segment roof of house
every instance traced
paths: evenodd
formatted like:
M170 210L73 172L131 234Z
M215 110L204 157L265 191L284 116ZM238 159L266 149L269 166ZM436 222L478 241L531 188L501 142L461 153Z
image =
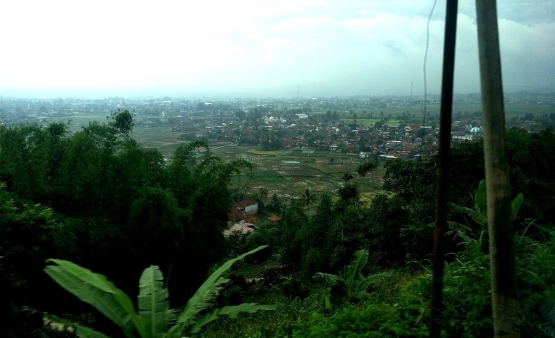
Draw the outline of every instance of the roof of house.
M281 220L281 217L278 216L274 214L274 215L271 216L267 218L269 220L273 222L276 222Z
M254 200L250 199L246 199L239 202L238 202L234 205L235 207L244 208L248 206L259 204Z
M234 222L240 221L242 220L249 223L254 223L257 221L257 217L252 215L250 215L237 209L233 208L231 211L230 215L230 219Z
M253 227L246 226L250 223L242 223L244 224L235 223L230 229L224 230L225 231L223 233L226 237L230 235L234 232L239 232L244 235L254 231Z

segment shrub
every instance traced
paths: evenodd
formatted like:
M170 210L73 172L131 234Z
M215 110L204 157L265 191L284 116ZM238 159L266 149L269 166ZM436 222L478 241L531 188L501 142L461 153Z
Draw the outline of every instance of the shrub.
M364 308L346 307L330 317L325 317L319 314L314 313L305 330L296 330L294 337L300 337L397 337L428 337L427 328L419 316L414 317L411 313L395 306L384 304L371 304Z

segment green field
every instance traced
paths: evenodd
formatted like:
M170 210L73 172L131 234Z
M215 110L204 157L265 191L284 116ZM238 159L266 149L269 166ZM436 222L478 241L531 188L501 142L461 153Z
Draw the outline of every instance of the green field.
M349 121L353 121L354 112L357 114L357 121L370 120L372 124L378 121L382 118L391 115L391 121L404 113L417 118L421 118L424 110L424 105L400 105L390 104L384 107L375 107L353 108L353 116L347 111L337 111L339 118ZM505 113L507 118L524 115L528 113L538 116L545 114L549 115L555 113L555 106L547 104L539 104L536 102L522 103L524 102L512 103L509 101L505 103ZM453 114L463 114L466 112L470 114L482 111L481 103L464 103L455 103L453 106ZM440 103L431 103L425 106L427 114L432 115L439 115L440 109ZM327 110L318 110L311 112L314 114L325 114ZM370 114L372 114L373 119L369 119Z
M366 118L357 118L356 120L358 124L362 124L364 126L368 127L372 127L376 124L374 123L381 121L381 119L377 118L368 119ZM397 119L390 119L388 123L388 126L394 127L398 127L400 121ZM354 119L341 119L342 121L349 122L354 122Z
M269 190L270 194L287 195L294 197L300 197L304 190L308 188L318 194L327 193L332 194L340 185L342 176L346 171L354 173L358 164L363 163L357 154L343 154L304 146L303 151L314 151L313 153L307 154L295 148L286 150L274 151L261 151L252 146L234 146L232 147L213 148L214 153L227 160L238 158L245 158L255 164L255 170L247 176L251 183L253 193L260 187L264 187ZM353 181L357 183L363 193L374 193L381 191L381 182L382 172L377 172L365 178L356 177ZM329 164L327 160L331 157L335 157L335 163ZM238 185L240 180L236 180ZM370 194L366 197L374 196Z

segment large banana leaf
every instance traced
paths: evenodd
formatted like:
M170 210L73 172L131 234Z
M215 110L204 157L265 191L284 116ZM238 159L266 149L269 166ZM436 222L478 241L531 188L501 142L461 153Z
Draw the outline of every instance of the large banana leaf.
M465 213L471 217L477 224L484 226L487 222L487 216L486 214L482 214L477 210L465 207L461 207L455 204L451 203L448 204L453 207L456 211ZM477 204L477 208L479 208L478 206Z
M511 220L515 220L519 210L522 204L523 200L523 194L521 193L519 193L513 200L511 204Z
M484 180L480 181L478 189L475 194L475 209L471 209L466 207L461 207L452 203L449 203L454 209L460 212L463 212L470 216L478 224L484 226L487 222L487 202L486 185ZM515 220L523 201L523 194L519 193L513 200L511 203L511 220Z
M347 301L351 301L351 299L359 295L367 290L369 286L391 275L390 273L382 273L365 277L362 273L362 269L367 265L369 255L368 250L364 249L355 252L355 257L349 266L347 266L344 273L340 273L340 275L335 275L319 272L314 275L315 278L324 280L329 285L333 286L331 291L332 297L326 300L327 303L331 302L338 303L333 301L334 295L333 288L340 290L341 298L345 297Z
M158 266L152 266L144 270L139 282L139 291L138 300L139 314L144 320L146 332L153 338L160 336L166 333L168 329L169 315L169 309L168 290L163 287L164 280L163 275Z
M475 194L476 204L477 210L482 216L487 217L487 212L486 185L484 180L482 180L479 185L479 187ZM523 201L523 194L519 193L513 200L511 203L511 220L515 220Z
M123 328L124 332L129 336L136 330L142 338L146 338L143 324L136 312L130 299L125 293L117 288L104 276L93 272L68 261L54 259L50 259L46 261L58 264L46 266L45 271L52 279L65 289L76 296L81 300L92 305L116 324Z
M257 248L230 260L225 263L208 277L208 278L199 288L187 303L183 311L177 319L177 324L170 329L169 333L169 337L180 337L185 327L192 325L200 312L208 307L212 298L216 296L219 289L223 284L227 283L227 279L222 278L222 275L228 271L232 267L234 263L245 258L247 256L255 253L267 247L266 245Z
M476 211L480 214L486 217L487 217L487 205L486 184L484 180L479 181L479 186L475 194Z
M237 314L245 312L248 313L253 313L260 310L275 310L277 306L273 305L258 305L254 303L245 303L235 306L227 306L213 310L211 313L208 313L197 320L188 332L191 333L195 333L199 331L203 326L212 321L218 319L222 315L226 315L231 318L235 318L239 315Z
M382 280L387 277L391 277L391 273L386 272L373 275L368 276L358 281L356 289L358 291L366 291L369 287L369 286L378 282Z
M340 277L337 275L330 274L326 273L319 272L314 275L314 278L323 280L326 284L331 285L335 285Z
M356 281L363 277L361 271L366 265L368 261L369 254L368 250L362 249L354 253L355 258L353 260L346 269L347 278L351 281Z
M351 263L347 266L345 271L346 277L345 281L347 288L347 297L350 299L354 293L357 285L358 281L364 278L361 272L364 267L367 263L369 254L368 250L362 249L354 253L355 257Z

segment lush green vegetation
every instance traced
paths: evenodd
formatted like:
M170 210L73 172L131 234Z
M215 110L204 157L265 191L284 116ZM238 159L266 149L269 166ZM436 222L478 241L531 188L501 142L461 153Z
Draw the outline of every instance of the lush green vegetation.
M0 283L2 287L0 303L5 321L3 332L6 337L67 337L76 333L43 326L43 311L78 324L78 328L90 328L118 338L122 329L103 316L104 311L82 303L54 283L43 271L48 258L74 262L110 279L122 294L137 294L137 282L147 266L155 292L171 294L171 308L187 308L187 300L199 296L194 292L215 274L229 280L226 285L203 300L215 309L249 303L276 305L276 311L263 311L220 320L196 327L188 332L199 337L327 337L419 337L428 335L431 274L428 268L432 250L432 230L436 158L387 162L382 170L376 162L329 164L313 170L323 177L330 177L335 183L330 193L314 193L319 178L311 178L314 185L298 185L299 199L288 200L271 193L269 186L284 180L283 170L269 168L250 174L251 163L240 159L225 161L202 142L190 142L177 147L167 162L158 150L144 147L130 137L133 126L133 115L125 111L116 113L104 123L93 122L72 134L64 123L54 123L45 128L31 125L0 127ZM555 133L551 128L534 134L514 127L507 132L513 198L522 202L514 223L522 336L539 337L553 331L555 240L555 177L550 173L555 164ZM484 176L482 143L465 141L452 147L453 168L450 179L449 218L453 227L448 234L444 326L446 337L480 337L492 335L487 231L478 216L483 215L482 199L475 193ZM261 210L257 230L248 235L235 234L223 237L234 197L255 197ZM361 191L362 185L382 179L386 194L374 193L370 202ZM251 179L263 180L262 172L268 172L268 186L253 186ZM237 258L264 244L270 248L250 254L241 264ZM140 335L141 326L125 330L128 336ZM129 300L138 319L142 305ZM265 220L272 213L282 217L278 223ZM156 300L169 310L165 296ZM230 259L225 265L225 272L216 268ZM302 163L296 166L310 167L313 163ZM336 168L324 172L323 167Z
M126 337L133 337L137 335L143 338L166 337L179 337L197 332L205 325L224 315L234 318L240 313L252 313L262 310L273 310L276 306L251 304L244 303L237 306L226 306L222 308L212 308L212 300L229 280L222 277L232 266L236 262L266 247L262 246L257 248L228 261L211 274L187 303L183 310L169 310L168 289L164 286L163 275L158 266L152 266L144 270L139 281L139 294L137 298L139 313L136 312L130 298L102 275L96 274L69 261L50 259L55 265L50 265L45 268L45 272L61 286L85 302L90 304L116 324L121 327ZM68 326L73 326L77 335L94 337L103 336L102 334L80 325L66 322Z
M177 148L171 160L166 164L158 150L145 148L129 137L132 126L131 113L119 112L106 124L92 123L77 133L69 134L63 123L50 124L46 129L36 126L19 126L0 129L0 181L5 182L1 203L10 213L3 214L1 250L4 283L17 289L11 306L13 315L18 316L18 309L27 308L58 313L72 309L78 314L87 310L59 292L37 269L49 258L67 259L110 277L125 293L132 294L136 292L136 282L144 266L157 265L168 275L168 288L176 300L173 305L180 306L204 279L208 269L224 257L227 245L221 232L226 228L231 201L230 178L248 163L240 160L226 163L208 151L205 144L196 142ZM109 324L99 323L100 326L108 326L108 332L113 331Z

